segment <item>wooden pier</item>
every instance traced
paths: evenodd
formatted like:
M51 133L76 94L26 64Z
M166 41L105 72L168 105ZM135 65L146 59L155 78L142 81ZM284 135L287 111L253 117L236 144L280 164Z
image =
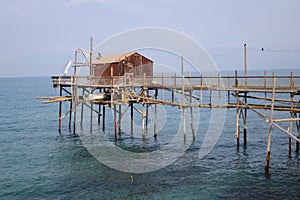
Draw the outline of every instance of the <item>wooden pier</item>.
M133 125L134 111L138 112L142 125L142 136L146 138L145 131L148 125L148 112L149 106L153 106L154 116L154 131L153 135L156 139L158 136L156 124L159 119L157 115L157 106L158 104L180 108L182 111L183 141L186 141L186 111L190 108L191 120L192 137L195 138L195 131L193 119L193 109L216 109L220 108L235 109L236 115L236 124L235 131L237 147L241 145L241 135L243 135L243 145L247 146L247 116L249 110L253 111L269 125L265 169L268 173L270 165L271 143L272 129L276 128L287 135L290 155L292 150L292 140L296 141L296 152L299 152L300 132L300 101L299 97L300 87L300 76L296 76L292 73L288 76L275 76L275 74L268 76L266 72L260 76L239 76L237 72L232 76L210 75L206 76L202 75L192 76L191 73L184 72L184 58L181 59L181 74L176 74L169 76L162 74L158 76L147 76L146 72L141 75L124 74L124 76L115 76L113 67L109 68L111 76L96 76L93 72L93 62L89 56L86 63L79 63L77 60L77 54L81 52L76 50L75 57L75 61L73 65L74 73L72 76L52 76L53 88L59 88L59 96L36 97L44 100L43 103L51 103L58 102L59 106L58 111L58 130L61 131L61 127L62 119L68 116L69 130L76 134L77 124L82 127L84 115L84 108L90 109L90 131L92 131L94 121L97 120L98 125L102 124L102 129L105 130L107 108L113 110L113 119L114 135L116 139L121 132L122 118L126 112L130 112L131 122L130 126L131 134L133 134ZM83 76L76 74L79 67L90 67L90 74ZM277 119L273 116L275 111L288 112L290 117ZM63 102L69 102L69 108L64 114L62 108ZM283 122L288 123L288 130L282 127L278 122ZM213 95L217 95L220 101L213 101ZM294 122L297 128L296 132L291 131ZM204 93L209 95L207 99L202 98ZM141 109L136 108L135 104L141 104ZM167 92L172 94L170 98L165 96ZM283 94L279 99L275 95L280 93ZM93 119L94 112L97 114L97 118ZM175 95L180 95L182 98L175 98ZM254 99L256 103L248 103ZM266 110L270 113L268 115L264 114ZM126 108L122 112L122 107Z

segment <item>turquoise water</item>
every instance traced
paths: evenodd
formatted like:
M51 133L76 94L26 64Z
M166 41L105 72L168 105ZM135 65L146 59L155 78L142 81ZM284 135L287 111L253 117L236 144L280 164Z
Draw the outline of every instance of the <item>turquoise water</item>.
M248 130L248 143L247 147L236 148L235 129L235 110L228 111L223 131L214 149L203 159L198 159L198 153L203 139L202 134L205 130L205 122L201 122L198 131L199 136L186 152L173 164L160 170L142 174L134 174L117 171L102 164L87 151L79 136L74 136L68 131L67 120L63 121L63 128L61 136L57 131L57 104L44 105L35 99L36 96L58 95L58 91L51 87L51 80L47 77L39 78L0 78L0 199L7 199L268 199L300 199L300 164L299 155L293 152L292 155L288 155L288 138L277 130L273 131L271 151L271 165L270 174L265 174L264 169L268 125L253 113L249 111ZM170 134L166 130L158 139L158 144L164 143ZM119 145L126 145L128 138L119 139ZM149 145L156 143L151 136L148 141ZM204 121L206 117L207 111L203 111L202 117ZM138 151L139 146L135 146Z

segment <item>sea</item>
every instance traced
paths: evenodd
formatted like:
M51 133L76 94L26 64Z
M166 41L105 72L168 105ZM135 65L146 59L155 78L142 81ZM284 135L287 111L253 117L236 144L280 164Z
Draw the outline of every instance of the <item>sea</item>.
M300 199L300 161L299 154L295 152L295 144L293 140L292 153L288 153L288 136L273 127L271 146L271 160L269 173L264 172L269 124L262 119L255 113L249 110L247 123L248 133L247 145L243 146L243 132L241 131L241 145L237 149L235 131L235 109L225 110L226 114L222 131L211 151L205 157L199 157L199 153L206 134L211 117L210 109L201 110L195 139L189 145L180 156L171 163L156 170L135 173L122 170L122 162L119 169L114 168L103 162L90 152L80 134L74 134L68 127L68 117L62 120L62 131L58 133L58 103L44 104L37 100L36 96L54 96L59 94L58 89L52 88L51 77L27 77L23 78L0 78L0 199L257 199ZM117 141L113 141L114 136L111 117L111 113L107 115L106 130L104 134L112 144L132 153L149 152L159 149L170 141L180 126L177 120L181 112L179 108L169 106L165 109L167 113L164 127L158 130L158 136L155 140L150 130L146 138L135 137L124 131L118 137ZM275 112L274 117L281 118L290 113ZM77 125L78 132L83 131L89 132L88 128L80 130L81 126ZM64 103L63 109L67 111L69 104ZM183 136L181 140L176 141L179 145L183 143ZM93 117L95 125L97 127L97 117ZM140 135L140 131L135 131L134 135ZM281 124L286 129L289 124ZM269 111L261 111L268 115ZM186 129L190 129L189 122Z

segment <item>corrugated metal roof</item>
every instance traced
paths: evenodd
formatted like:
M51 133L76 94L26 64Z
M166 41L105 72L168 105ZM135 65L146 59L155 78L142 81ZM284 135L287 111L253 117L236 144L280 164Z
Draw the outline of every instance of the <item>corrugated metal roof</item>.
M111 54L104 57L101 57L101 58L94 61L94 64L103 64L114 63L119 62L125 59L125 58L137 53L138 54L137 52L126 52L128 53L118 54Z

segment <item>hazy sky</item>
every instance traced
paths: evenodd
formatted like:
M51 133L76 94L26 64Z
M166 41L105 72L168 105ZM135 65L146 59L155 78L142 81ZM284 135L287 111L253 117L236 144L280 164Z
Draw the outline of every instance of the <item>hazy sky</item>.
M130 29L144 27L158 27L176 30L193 38L206 49L220 69L243 69L243 44L248 43L248 58L249 68L256 69L300 68L300 0L294 0L180 0L64 0L0 0L0 20L1 30L0 45L1 77L20 76L48 76L61 74L64 64L74 57L74 51L79 47L89 49L89 37L93 36L95 45L111 36ZM266 49L262 53L261 48Z

